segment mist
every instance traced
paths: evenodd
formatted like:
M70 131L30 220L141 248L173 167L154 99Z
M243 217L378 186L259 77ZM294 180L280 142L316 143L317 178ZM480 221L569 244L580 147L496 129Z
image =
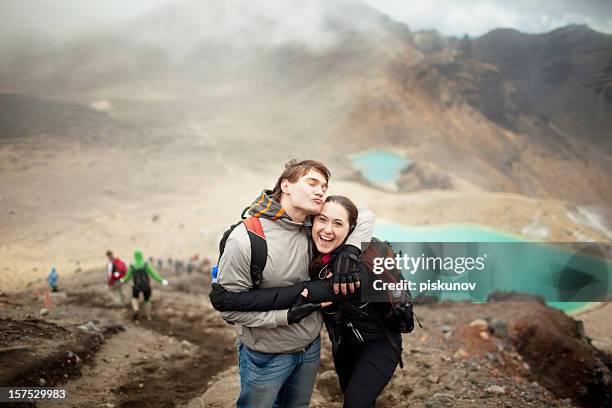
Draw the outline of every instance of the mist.
M461 36L465 35L478 36L496 28L511 28L530 33L542 33L570 24L585 24L600 32L612 33L612 3L606 0L576 1L563 0L547 1L518 1L509 3L498 0L472 2L457 0L415 0L410 2L389 0L344 0L329 2L314 0L302 2L295 1L257 0L253 1L237 0L222 1L149 0L90 2L71 0L3 0L0 4L0 20L3 34L13 34L25 32L64 37L132 21L148 14L155 15L159 10L170 6L187 8L192 11L180 17L188 33L194 32L193 22L198 23L194 34L201 33L213 38L232 39L236 34L249 36L254 40L275 44L296 41L315 47L330 46L336 40L333 31L326 27L326 20L331 14L336 18L343 16L353 20L352 27L356 29L369 29L368 24L362 26L358 14L346 8L350 5L355 6L365 4L397 21L405 24L412 30L436 30L445 35Z

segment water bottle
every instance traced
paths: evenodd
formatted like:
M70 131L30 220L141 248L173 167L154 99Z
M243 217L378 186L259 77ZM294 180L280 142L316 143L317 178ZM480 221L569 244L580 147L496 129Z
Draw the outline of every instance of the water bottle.
M213 265L211 271L212 279L212 283L217 283L218 267L218 265Z

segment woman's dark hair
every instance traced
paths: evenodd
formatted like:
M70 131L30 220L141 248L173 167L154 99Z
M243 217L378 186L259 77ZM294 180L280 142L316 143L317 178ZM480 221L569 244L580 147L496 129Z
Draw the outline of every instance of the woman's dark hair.
M327 197L325 204L333 202L339 204L346 210L348 216L349 230L347 236L344 241L340 246L342 246L348 237L353 231L356 225L358 216L358 210L356 206L348 197L339 195L332 195ZM318 274L319 270L322 266L322 254L317 251L316 245L313 245L314 254L309 268L309 274L311 279L318 279Z

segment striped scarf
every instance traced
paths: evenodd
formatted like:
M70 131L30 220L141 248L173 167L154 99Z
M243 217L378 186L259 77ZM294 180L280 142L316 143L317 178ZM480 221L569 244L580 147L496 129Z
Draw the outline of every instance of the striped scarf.
M287 215L284 208L277 202L273 199L271 190L264 190L255 200L251 205L248 212L250 216L265 218L273 220L281 219L285 219L292 221L289 215Z

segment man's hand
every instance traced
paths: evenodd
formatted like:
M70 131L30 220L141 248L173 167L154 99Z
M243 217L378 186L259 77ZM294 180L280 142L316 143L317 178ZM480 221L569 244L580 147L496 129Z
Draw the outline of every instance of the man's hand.
M304 289L301 294L297 301L290 307L287 313L288 323L291 324L298 323L304 318L323 307L328 306L332 302L325 302L321 304L309 303L306 302L306 298L308 294L308 289Z
M355 292L355 288L360 288L360 278L358 270L358 265L360 253L361 251L356 247L352 245L344 245L341 250L334 263L333 268L334 273L333 280L333 289L335 294L338 294L340 289L343 295L347 295L347 285L351 293Z

